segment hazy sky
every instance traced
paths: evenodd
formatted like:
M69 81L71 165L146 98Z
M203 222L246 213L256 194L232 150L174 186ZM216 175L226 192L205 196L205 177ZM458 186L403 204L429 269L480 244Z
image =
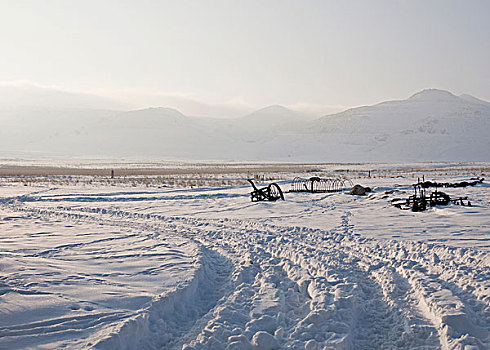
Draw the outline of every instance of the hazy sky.
M170 104L188 113L209 115L215 107L216 113L235 113L272 104L279 104L322 112L332 107L371 104L390 99L402 99L422 89L432 87L450 90L455 94L468 93L490 101L490 1L452 0L360 1L266 1L128 1L116 0L44 1L0 0L0 81L27 81L44 86L54 86L72 91L85 91L119 99L136 106Z

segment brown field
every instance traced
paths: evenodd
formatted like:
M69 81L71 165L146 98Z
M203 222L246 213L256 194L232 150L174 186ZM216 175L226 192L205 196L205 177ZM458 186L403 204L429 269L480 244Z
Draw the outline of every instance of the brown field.
M185 163L178 164L143 166L127 166L116 164L112 167L69 166L0 164L0 183L21 183L26 186L35 185L100 185L113 186L118 185L156 187L189 187L242 185L247 184L246 178L254 179L258 182L270 181L292 180L295 176L306 177L316 176L323 177L341 176L353 179L369 176L374 177L397 177L401 176L415 178L424 176L432 178L439 176L461 176L470 177L483 176L490 171L490 167L488 163L453 164L435 163L416 164L408 166L379 164L353 164L323 163L313 164L279 163L268 164L262 163ZM114 170L114 178L111 178L111 170Z

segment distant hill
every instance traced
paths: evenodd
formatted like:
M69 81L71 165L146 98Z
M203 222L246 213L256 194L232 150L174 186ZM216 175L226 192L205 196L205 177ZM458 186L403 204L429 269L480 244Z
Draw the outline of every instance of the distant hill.
M490 139L488 135L490 131L490 104L467 95L463 98L454 95L447 91L429 89L415 94L406 100L385 102L376 105L351 109L344 112L320 118L309 125L308 130L315 137L322 139L332 136L324 142L320 141L324 146L328 145L349 157L369 160L489 160Z
M314 120L281 106L270 106L240 118L230 119L220 119L189 117L172 108L151 108L127 112L91 109L30 107L0 110L0 149L6 151L34 152L64 156L76 155L80 156L139 157L198 160L259 160L332 162L359 162L366 161L389 162L418 161L490 161L490 103L468 95L456 96L447 91L431 89L416 93L405 100L384 102L376 105L350 109L340 113L325 116Z
M245 123L249 123L255 127L275 126L277 125L289 123L299 122L307 120L306 116L282 106L278 105L273 105L258 110L252 113L237 119L240 121Z

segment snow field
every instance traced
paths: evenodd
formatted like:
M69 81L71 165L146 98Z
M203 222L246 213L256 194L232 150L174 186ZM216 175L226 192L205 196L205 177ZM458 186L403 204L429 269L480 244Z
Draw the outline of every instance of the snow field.
M113 332L119 332L120 325L141 318L141 311L153 304L159 294L165 295L191 277L201 260L198 247L183 239L170 236L162 237L154 233L141 234L135 229L107 224L103 226L78 219L69 221L50 216L28 215L8 216L1 210L0 218L2 234L0 238L1 249L0 304L0 348L17 348L40 347L56 348L65 346L83 348L94 345L94 340ZM141 336L141 328L132 337Z
M270 349L279 348L310 349L487 349L490 345L490 258L488 252L488 187L482 186L468 191L476 197L474 208L452 207L414 214L400 211L386 204L390 197L401 193L385 194L388 180L372 179L373 195L367 198L356 198L340 194L312 195L304 194L286 194L286 202L251 204L248 200L248 188L134 191L130 190L55 188L45 192L12 194L12 188L1 201L3 250L17 259L6 267L2 265L1 282L7 292L0 296L0 312L13 317L0 327L0 347L16 344L8 333L15 329L28 329L31 338L18 333L14 341L39 341L42 332L17 311L10 309L16 291L12 290L13 280L27 290L37 290L17 264L21 262L33 269L34 278L44 278L47 263L34 266L26 263L32 254L25 238L16 235L44 222L51 223L44 231L58 234L67 225L63 238L84 237L89 240L84 247L92 256L80 258L87 265L105 256L97 244L115 251L110 242L95 242L94 235L110 238L124 233L129 244L118 247L119 251L137 249L137 259L121 258L121 268L134 270L118 282L127 292L107 296L108 304L120 313L98 326L80 327L84 342L75 342L68 323L63 325L66 336L54 332L42 345L51 349L63 345L73 348L93 347L100 348ZM43 250L57 258L71 256L75 248L58 237L53 241L45 241ZM167 243L166 249L180 251L173 254L173 263L150 259L150 253L161 240ZM38 302L20 301L21 306L30 305L29 311L45 322L58 319L53 308L42 314ZM128 298L133 294L152 296L134 303L131 308L117 304L119 297ZM69 296L70 287L47 280L43 291L51 293L56 289ZM148 271L157 261L161 269L154 277L136 281L137 271ZM91 294L82 288L73 298L81 305ZM87 275L111 281L96 265ZM464 228L464 235L476 248L471 248L455 232ZM73 266L73 271L61 270L61 276L79 274L79 266ZM101 306L94 301L97 309L82 312L91 317ZM429 226L425 237L416 235ZM83 283L75 280L75 288L83 287ZM115 287L111 287L96 288L103 292ZM366 220L371 210L371 224ZM142 266L132 266L141 259ZM372 233L378 227L379 237ZM80 313L73 309L65 313Z

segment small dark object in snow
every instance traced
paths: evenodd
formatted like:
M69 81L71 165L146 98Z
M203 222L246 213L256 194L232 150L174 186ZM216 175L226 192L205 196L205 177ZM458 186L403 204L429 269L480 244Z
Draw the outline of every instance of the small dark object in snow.
M371 189L370 188L366 188L358 184L356 184L356 185L352 187L349 193L351 195L357 195L364 196L368 191L369 193ZM366 190L369 189L369 191Z
M282 191L278 184L274 183L269 184L268 186L260 189L256 187L254 183L251 179L247 179L254 189L251 193L251 202L260 201L275 201L279 199L284 200L284 196Z

